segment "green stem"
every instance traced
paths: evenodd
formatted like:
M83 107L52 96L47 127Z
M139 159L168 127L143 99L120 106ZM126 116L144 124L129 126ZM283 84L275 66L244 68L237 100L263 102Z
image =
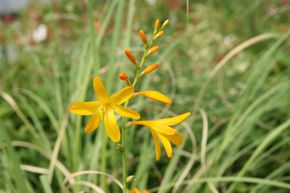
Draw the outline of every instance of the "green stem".
M102 133L102 140L101 155L102 153L101 162L101 170L102 172L106 172L107 162L107 148L106 150L107 142L107 136L105 130L105 128L101 128L103 129L101 133ZM101 178L101 186L105 193L106 191L107 193L107 185L106 178L107 177L103 176Z
M122 143L124 148L124 152L123 150L122 156L123 174L122 180L123 184L123 193L126 193L127 191L127 183L126 181L128 173L127 168L128 167L127 164L127 148L125 147L126 141L126 129L123 125L122 139Z
M123 118L122 121L122 126L123 124L122 131L122 142L123 148L122 157L122 161L123 169L122 167L123 173L122 179L123 189L123 193L127 193L127 184L128 168L127 170L128 166L127 159L128 149L126 145L127 144L126 139L127 141L127 133L126 135L127 130L125 126L124 127L126 119L127 118ZM147 57L147 54L149 49L152 45L154 41L153 37L157 32L154 31L153 36L151 40L148 45L145 45L144 53L143 54L140 64L139 64L136 66L137 68L134 80L132 86L135 87L141 75L141 71L142 67L144 64ZM129 100L125 103L124 108L125 108L128 106Z
M126 146L127 142L126 144L127 134L126 135L127 130L125 126L124 125L126 120L127 119L123 118L122 125L123 125L122 134L122 139L123 151L122 156L123 174L122 178L123 186L123 193L126 193L127 185L127 181L126 181L128 174L128 172L127 167L128 169L127 163L127 159L128 149ZM140 77L140 71L141 67L145 61L147 50L148 52L148 46L146 46L142 59L140 65L137 66L136 74L132 85L134 87L137 83ZM124 106L126 108L128 105L129 101L127 101Z

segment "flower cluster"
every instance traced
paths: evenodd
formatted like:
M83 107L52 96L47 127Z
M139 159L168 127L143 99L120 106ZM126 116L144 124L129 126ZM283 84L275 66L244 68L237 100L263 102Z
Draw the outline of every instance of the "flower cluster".
M136 91L135 90L136 85L143 76L152 72L158 68L159 64L154 63L146 67L144 67L146 59L157 52L159 50L159 46L154 43L164 35L164 31L169 22L167 19L161 26L159 19L157 19L152 37L150 41L148 41L146 34L143 30L139 30L139 35L144 45L144 52L140 62L137 60L130 50L126 49L124 53L132 64L134 64L136 71L133 81L131 81L128 75L123 72L119 74L119 79L125 82L126 87L111 96L108 94L100 77L96 76L93 80L93 87L98 100L90 102L76 102L70 105L70 112L80 115L87 115L91 116L85 128L85 132L93 132L103 120L106 131L110 139L114 142L119 142L121 138L121 133L116 119L115 112L121 116L137 120L141 117L139 113L127 107L129 101L132 97L143 96L153 100L166 104L170 104L173 102L167 96L157 91L152 90ZM182 144L183 140L182 136L174 128L170 127L179 123L185 120L191 113L185 113L175 117L153 120L132 121L130 125L139 125L148 127L153 137L156 153L156 159L159 160L161 154L160 141L164 147L168 157L172 157L172 150L171 143L178 145Z

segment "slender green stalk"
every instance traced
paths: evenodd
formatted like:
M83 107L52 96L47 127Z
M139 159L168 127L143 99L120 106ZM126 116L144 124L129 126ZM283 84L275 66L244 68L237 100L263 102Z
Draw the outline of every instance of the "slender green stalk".
M102 140L101 153L102 154L101 161L101 168L102 172L106 172L107 162L107 136L105 130L105 128L102 128L101 136ZM101 186L105 193L106 191L107 193L107 185L106 178L107 177L103 176L101 178Z
M123 118L122 123L123 127L122 132L122 143L124 150L123 148L122 156L123 174L122 178L123 188L123 193L126 193L127 185L127 181L126 181L128 174L127 158L128 152L128 148L126 148L126 143L127 137L126 139L127 134L127 130L125 126L125 122L126 120L127 119ZM140 65L137 66L136 74L134 80L133 85L132 83L133 88L137 83L139 79L140 75L140 71L141 63L142 65L145 61L146 54L148 50L146 49L145 49ZM127 101L124 106L125 108L128 106L128 102L130 101Z
M122 178L123 188L123 193L126 193L127 185L127 180L126 182L127 176L127 172L128 174L127 167L128 169L127 162L127 157L128 151L126 147L126 129L123 125L122 134L122 142L124 149L123 153L122 151L122 156L123 174Z
M122 131L122 141L123 149L122 156L123 174L122 178L123 188L123 193L126 193L127 187L128 165L127 162L128 148L126 147L127 141L127 133L125 125L126 118L123 118L122 121L123 128ZM144 53L143 54L140 64L136 65L136 72L132 86L135 87L139 80L141 76L141 70L146 60L149 49L152 45L154 40L153 38L156 33L156 31L154 31L153 36L149 44L145 45ZM124 105L125 109L128 105L129 103L129 99Z

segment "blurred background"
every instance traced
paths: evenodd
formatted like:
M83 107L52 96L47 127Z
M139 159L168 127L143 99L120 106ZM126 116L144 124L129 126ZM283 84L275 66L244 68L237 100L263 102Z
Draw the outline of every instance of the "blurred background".
M121 155L114 144L106 138L102 127L93 134L87 136L83 131L87 118L71 115L68 111L68 104L73 101L94 99L91 79L95 75L100 75L104 80L107 89L112 93L125 85L117 78L118 73L124 71L132 77L135 72L133 67L123 54L124 49L128 48L140 59L143 48L142 42L138 36L139 29L143 29L149 36L153 31L155 19L171 20L166 33L158 42L160 49L146 64L159 63L160 68L149 76L137 87L141 90L148 88L161 91L173 99L173 105L165 107L145 99L139 100L131 107L140 111L144 117L150 119L171 116L188 111L192 112L191 118L177 128L185 138L185 143L180 147L175 148L172 160L166 157L164 150L160 161L155 161L154 148L149 132L144 129L130 129L129 174L136 176L130 184L130 188L147 189L151 192L216 193L288 193L290 189L290 43L289 39L290 7L290 0L148 0L144 1L130 0L126 1L114 0L81 0L77 1L61 0L0 0L0 193L69 192L121 192L118 182L122 177L121 162Z

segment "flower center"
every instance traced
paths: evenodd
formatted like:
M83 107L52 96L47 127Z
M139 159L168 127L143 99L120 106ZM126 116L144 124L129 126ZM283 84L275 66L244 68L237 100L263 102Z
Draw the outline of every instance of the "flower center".
M104 104L100 105L98 109L98 113L102 121L104 119L104 115L105 113L108 109L110 105L108 104Z

